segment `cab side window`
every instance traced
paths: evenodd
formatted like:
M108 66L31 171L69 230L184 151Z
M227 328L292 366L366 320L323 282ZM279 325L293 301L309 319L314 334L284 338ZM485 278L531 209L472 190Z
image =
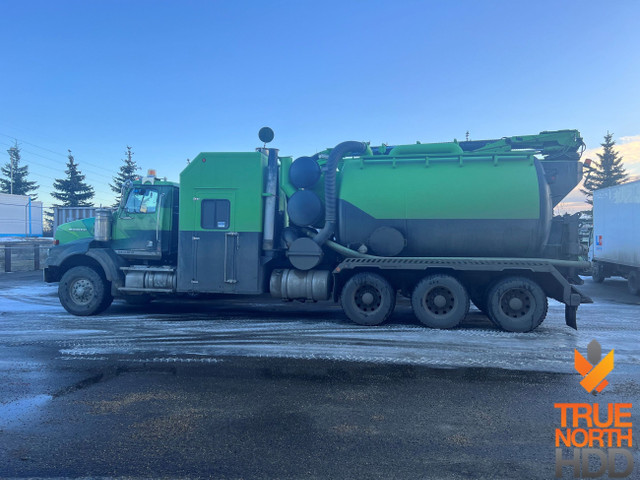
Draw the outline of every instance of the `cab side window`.
M201 228L206 229L228 229L230 224L230 201L225 199L207 199L202 200L201 209Z
M157 208L158 196L158 192L154 189L138 187L130 191L124 210L128 213L155 213Z

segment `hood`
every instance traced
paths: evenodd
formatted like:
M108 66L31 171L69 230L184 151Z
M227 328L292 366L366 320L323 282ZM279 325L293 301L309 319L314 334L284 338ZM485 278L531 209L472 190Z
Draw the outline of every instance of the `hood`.
M95 218L89 218L85 219L82 219L60 225L56 230L54 238L59 241L59 244L65 244L75 240L86 238L92 238L94 235L94 226Z

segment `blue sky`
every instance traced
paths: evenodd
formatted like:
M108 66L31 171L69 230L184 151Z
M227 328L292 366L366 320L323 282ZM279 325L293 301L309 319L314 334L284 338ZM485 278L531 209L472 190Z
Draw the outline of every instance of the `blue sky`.
M285 155L302 156L350 139L392 144L462 139L468 129L473 140L568 128L580 129L590 149L598 146L607 130L614 132L632 173L640 173L640 4L636 1L356 1L352 2L260 1L56 1L0 0L0 55L0 161L7 162L6 148L17 138L46 205L53 178L63 176L66 152L69 148L98 193L96 203L112 203L108 183L118 168L126 146L132 145L138 163L176 181L187 160L201 151L246 151L258 146L257 130L266 124L275 129L274 145Z

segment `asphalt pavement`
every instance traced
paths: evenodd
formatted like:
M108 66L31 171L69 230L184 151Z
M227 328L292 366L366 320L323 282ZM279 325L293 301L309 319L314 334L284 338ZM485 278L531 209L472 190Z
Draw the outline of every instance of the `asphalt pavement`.
M459 330L435 331L420 326L404 301L388 324L376 328L352 325L334 304L281 303L267 297L179 302L161 301L141 308L118 303L97 317L73 317L60 307L55 286L42 283L39 271L0 275L0 477L129 478L554 478L555 431L559 418L554 402L637 402L640 396L640 297L629 295L623 279L610 279L600 286L587 280L582 290L597 302L579 308L577 332L564 325L563 306L552 301L546 322L531 334L514 334L498 331L479 311L473 311ZM586 354L586 345L597 338L605 352L615 348L616 367L608 378L609 385L596 399L581 388L573 364L574 348ZM640 438L638 415L633 409L634 436ZM640 461L636 440L634 453L637 465Z

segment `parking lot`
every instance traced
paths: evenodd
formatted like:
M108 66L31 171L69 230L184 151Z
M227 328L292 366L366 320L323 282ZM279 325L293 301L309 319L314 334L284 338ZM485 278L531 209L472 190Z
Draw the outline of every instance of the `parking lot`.
M56 296L56 286L42 283L39 271L0 275L0 426L0 477L59 476L108 476L256 478L395 478L553 478L555 402L594 401L581 387L573 364L574 348L586 354L587 343L596 338L605 353L615 348L615 368L598 402L635 402L640 396L640 297L629 295L623 279L611 279L600 285L587 280L582 290L596 301L578 309L578 332L564 325L564 306L551 301L547 320L533 333L516 334L499 331L479 312L473 309L461 328L449 331L425 329L414 319L407 301L401 302L390 322L377 328L352 325L335 304L282 303L268 297L155 302L145 307L116 303L100 317L73 317L61 308Z

